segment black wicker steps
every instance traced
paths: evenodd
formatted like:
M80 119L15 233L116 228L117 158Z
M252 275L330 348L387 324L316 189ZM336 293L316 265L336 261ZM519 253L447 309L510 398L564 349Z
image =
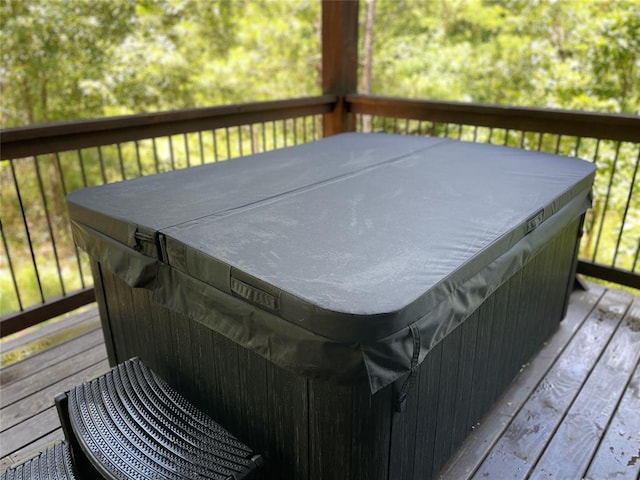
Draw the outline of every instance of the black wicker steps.
M55 445L46 450L35 457L30 459L19 465L8 469L0 476L0 480L74 480L78 478L72 460L70 448L68 442L63 442Z
M157 479L179 480L185 479L238 480L248 478L260 467L262 458L190 403L147 367L138 359L132 359L115 367L103 376L80 385L56 399L65 432L73 447L89 459L88 465L105 478L122 480Z

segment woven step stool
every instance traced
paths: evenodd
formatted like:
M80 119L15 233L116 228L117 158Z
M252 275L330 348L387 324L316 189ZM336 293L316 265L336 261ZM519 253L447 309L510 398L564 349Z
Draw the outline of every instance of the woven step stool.
M56 398L56 403L65 435L74 450L82 453L89 461L84 465L78 465L79 473L96 471L106 479L130 480L147 479L198 479L237 480L251 478L262 463L262 458L185 399L138 359L134 358L119 365L100 377L80 385ZM78 454L75 459L80 463Z
M74 480L78 478L72 460L70 448L68 442L63 442L55 445L46 450L35 457L7 470L0 476L0 480Z

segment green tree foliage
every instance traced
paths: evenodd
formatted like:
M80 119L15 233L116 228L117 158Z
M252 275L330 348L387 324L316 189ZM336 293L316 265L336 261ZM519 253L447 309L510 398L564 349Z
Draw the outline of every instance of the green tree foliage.
M372 93L383 95L574 109L635 113L640 112L640 9L636 0L564 0L560 1L542 0L376 0L376 10Z
M314 0L290 1L244 0L3 0L0 4L2 63L0 78L3 93L1 125L5 127L62 120L195 107L318 94L320 55L319 32L320 4Z
M0 72L0 83L3 92L2 107L2 126L9 126L97 116L104 114L102 98L89 87L92 83L100 81L110 60L109 55L113 44L123 38L132 26L130 20L134 12L133 2L115 2L83 0L75 0L71 2L28 0L4 0L0 5L0 36L2 65Z
M638 100L640 96L640 5L636 2L621 2L596 21L593 40L586 49L586 54L592 61L591 69L594 75L593 92L597 97L604 98L613 96L619 109L624 112L638 112ZM583 31L587 26L581 25Z
M52 121L319 94L320 47L319 42L320 3L314 0L2 0L0 7L2 58L0 81L3 90L2 127ZM377 0L374 31L372 94L633 113L640 111L640 10L636 0Z

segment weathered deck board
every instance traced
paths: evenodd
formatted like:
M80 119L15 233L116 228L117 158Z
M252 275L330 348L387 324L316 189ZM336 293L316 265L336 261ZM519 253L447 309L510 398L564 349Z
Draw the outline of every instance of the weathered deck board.
M95 364L99 364L105 360L106 356L106 351L103 344L99 344L77 353L76 355L69 356L65 363L56 363L25 378L22 378L2 388L2 399L3 411L8 406L28 397L38 395L42 390L47 395L47 390L58 384L64 384L66 380L71 374L76 373Z
M87 331L85 334L84 329L72 338L72 340L63 342L42 350L37 353L26 355L22 352L25 358L21 361L11 364L0 369L0 386L4 387L20 379L24 379L52 365L58 364L71 357L78 354L87 349L99 345L104 345L104 339L100 327L99 318L94 310L92 317L86 317L83 322ZM73 323L73 318L64 319L64 323L71 322L70 328L75 328L76 323ZM9 348L2 344L2 351ZM26 361L33 356L34 360Z
M21 359L0 369L0 471L29 458L63 437L53 399L59 393L106 371L108 367L105 348L97 311L94 309L26 333L19 338L13 338L0 344L5 359L10 359L17 350Z
M568 346L522 408L512 420L509 426L473 478L481 479L493 474L498 478L525 478L537 461L570 407L617 327L631 302L631 297L616 291L608 291L571 341Z
M40 412L18 424L5 430L0 434L3 440L0 443L0 458L4 458L30 444L30 443L54 432L59 432L57 439L62 439L63 437L56 409L53 405L52 399L52 406ZM39 452L35 451L34 455Z
M532 478L582 478L588 467L590 461L598 446L603 433L610 421L617 406L625 391L628 380L634 371L640 357L640 329L635 330L629 327L628 319L640 313L640 304L637 299L626 314L570 409L566 413L564 418L534 469L532 474ZM640 415L640 410L635 414Z
M632 479L640 477L640 363L633 376L610 424L585 476L586 480L597 480L605 478L628 478Z
M640 395L638 367L640 352L640 320L638 316L640 298L615 290L606 290L591 284L589 292L574 292L568 313L559 330L517 378L440 474L439 478L449 480L496 478L505 479L534 478L582 478L597 479L608 478L637 479L640 468L640 417Z
M591 285L589 292L575 292L572 296L568 314L557 332L523 370L491 411L475 429L438 477L443 479L496 478L578 478L597 479L610 477L636 479L640 472L640 317L640 297ZM29 458L63 437L53 402L55 394L107 369L105 348L97 320L97 310L64 321L80 335L38 353L28 354L26 358L0 370L0 472ZM397 462L399 478L423 478L417 456L409 469ZM66 326L62 323L42 330L44 335L59 335ZM26 335L28 343L40 341L36 333ZM419 389L432 388L426 380L419 384ZM7 345L21 349L21 343L13 340ZM526 453L526 461L516 455L518 451ZM460 339L466 343L473 343L473 339ZM465 402L453 395L455 402ZM430 416L417 415L426 421ZM456 418L440 420L463 421Z
M9 455L4 457L0 460L0 473L13 465L18 465L31 458L38 452L46 450L50 446L62 440L64 436L61 429L59 427L50 433L24 446L20 449ZM26 429L24 431L28 433Z
M457 480L471 477L507 428L510 421L522 407L538 384L545 376L594 308L604 294L604 289L596 285L592 285L588 292L573 292L569 310L559 329L513 382L497 402L493 409L474 430L458 450L453 458L441 473L442 478L449 480Z
M38 327L38 326L31 327L23 331L18 335L13 335L2 339L1 346L2 353L14 350L20 351L30 349L28 347L34 343L42 342L44 340L48 342L52 339L56 339L57 334L64 334L75 329L71 327L77 326L81 330L86 328L91 329L100 328L99 319L95 307L80 313L70 315L62 320L47 322ZM33 354L36 352L29 352L28 353Z
M96 377L109 370L107 359L102 359L101 361L75 372L61 380L50 385L19 401L0 409L0 424L3 431L20 423L30 418L34 413L38 413L48 408L52 403L52 399L57 395L81 383Z

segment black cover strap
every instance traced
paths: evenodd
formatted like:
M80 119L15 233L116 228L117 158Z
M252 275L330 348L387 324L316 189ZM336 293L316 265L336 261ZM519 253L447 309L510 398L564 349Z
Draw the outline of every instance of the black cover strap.
M420 332L416 324L412 324L409 326L413 341L413 352L411 362L411 369L408 375L405 379L402 385L396 392L394 400L394 405L395 411L399 413L403 412L406 406L406 400L409 392L414 385L419 363L419 357L421 345L420 338Z

